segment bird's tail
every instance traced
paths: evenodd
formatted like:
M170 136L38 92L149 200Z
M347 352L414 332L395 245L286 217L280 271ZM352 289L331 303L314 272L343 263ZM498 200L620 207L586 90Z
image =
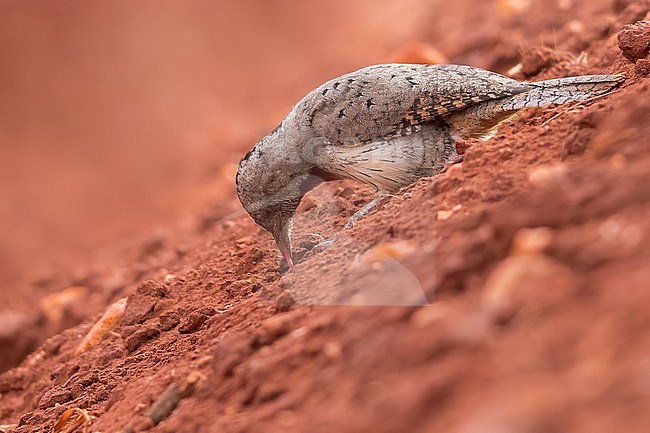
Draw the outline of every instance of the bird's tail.
M515 95L482 103L452 114L445 119L452 127L454 138L480 138L488 136L499 123L510 117L522 108L537 107L554 104L563 104L575 101L589 99L606 94L625 80L624 75L597 75L579 76L547 80L538 82L530 82L531 89Z
M625 77L620 75L597 75L579 76L547 80L539 82L534 82L528 83L534 86L532 90L513 96L502 101L502 110L516 110L527 107L536 107L554 104L563 104L574 101L588 99L602 95L607 93L624 81Z

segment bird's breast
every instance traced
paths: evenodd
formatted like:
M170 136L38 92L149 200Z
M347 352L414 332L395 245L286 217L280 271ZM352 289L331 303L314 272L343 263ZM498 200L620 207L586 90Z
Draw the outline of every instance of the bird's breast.
M436 125L427 125L420 127L414 128L408 136L395 136L383 138L372 142L346 146L334 145L324 146L323 151L318 155L317 164L321 169L334 174L338 177L353 179L373 186L379 190L389 192L396 191L411 184L421 177L433 175L443 167L445 163L455 155L455 150L447 128Z

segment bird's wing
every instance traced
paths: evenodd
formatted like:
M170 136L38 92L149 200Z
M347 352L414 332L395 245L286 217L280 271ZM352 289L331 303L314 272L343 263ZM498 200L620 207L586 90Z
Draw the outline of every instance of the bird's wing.
M326 138L330 144L354 145L392 136L408 135L418 130L418 126L479 103L515 95L530 90L531 84L521 83L499 74L468 66L454 65L412 65L389 64L368 67L332 80L314 90L295 106L290 116L303 128L309 128L313 136Z

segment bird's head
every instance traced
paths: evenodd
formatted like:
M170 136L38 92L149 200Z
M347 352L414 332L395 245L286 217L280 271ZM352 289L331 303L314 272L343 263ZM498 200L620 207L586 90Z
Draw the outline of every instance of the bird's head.
M291 269L294 265L291 246L291 239L292 217L306 191L313 187L310 172L310 165L300 158L299 152L292 146L287 145L282 129L279 127L257 143L240 162L236 179L238 196L244 208L258 224L272 234L281 253Z

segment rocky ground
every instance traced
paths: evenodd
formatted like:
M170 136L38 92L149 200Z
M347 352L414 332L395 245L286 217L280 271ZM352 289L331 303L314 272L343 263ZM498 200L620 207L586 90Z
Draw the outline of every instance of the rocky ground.
M199 209L190 220L107 248L93 261L32 283L44 293L37 307L0 315L0 345L5 372L0 376L0 430L15 432L50 431L66 409L81 408L94 432L181 431L270 432L645 432L650 421L650 290L650 80L650 18L646 1L569 1L550 2L503 1L475 7L465 14L453 14L422 34L421 42L395 54L410 61L439 55L532 80L590 73L624 73L628 78L620 89L606 97L574 105L529 110L501 128L493 139L464 143L464 162L433 178L423 179L348 230L342 225L371 195L370 191L346 182L323 185L303 200L295 223L299 263L293 272L284 273L273 240L244 214L220 205ZM335 245L323 252L310 253L312 245L339 232ZM482 21L476 17L496 10L499 18ZM466 11L466 1L448 7Z

